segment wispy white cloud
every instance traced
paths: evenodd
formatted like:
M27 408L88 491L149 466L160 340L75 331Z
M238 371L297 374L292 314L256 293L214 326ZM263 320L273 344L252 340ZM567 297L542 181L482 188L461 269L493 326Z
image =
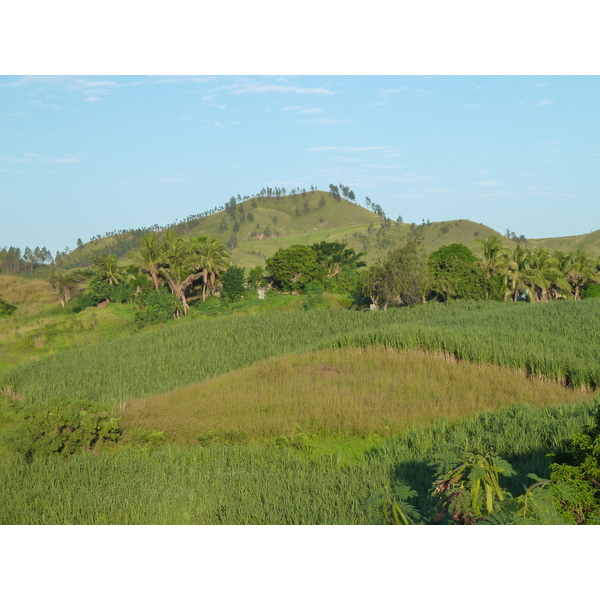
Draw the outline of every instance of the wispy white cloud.
M218 121L214 123L215 127L221 128L225 128L225 126L220 122Z
M307 149L312 152L321 151L328 151L351 152L363 152L382 151L386 151L395 150L395 147L383 146L348 146L344 147L330 146L324 146L320 147L314 147Z
M300 94L333 95L338 92L320 87L314 88L273 84L262 84L258 83L242 82L230 86L230 94L256 94L265 93L288 94Z
M411 88L407 86L403 86L395 88L389 88L381 91L384 96L404 95L408 94L418 96L429 95L433 93L419 88Z
M406 85L398 88L390 88L383 90L382 89L382 94L387 95L394 95L403 93L409 91L409 89Z
M480 106L477 104L472 104L466 103L462 105L467 108L477 108Z
M346 119L339 119L323 118L315 121L316 124L326 125L331 124L344 124L350 122Z
M494 180L482 180L484 181L473 182L472 186L473 185L482 186L496 186L500 185L500 183Z
M78 159L71 157L67 158L55 158L50 160L51 163L74 163L78 162Z
M326 111L320 108L312 108L301 106L288 106L283 108L284 111L295 111L302 114L306 114L321 113Z
M554 103L554 101L550 99L544 99L539 102L533 104L533 106L546 106Z
M89 102L95 102L110 94L113 90L122 86L120 82L103 79L98 80L87 77L71 76L23 76L15 81L5 84L6 87L12 87L28 89L33 93L41 93L48 90L71 93L80 94L84 96L84 101ZM40 104L39 100L31 101Z
M202 84L213 80L213 77L185 76L167 76L151 80L149 83L159 85L173 85L185 83Z
M89 81L85 80L84 86L91 88L108 88L117 87L120 85L114 81Z
M19 158L4 156L0 156L0 162L18 163L19 162L26 162L27 159L23 158Z

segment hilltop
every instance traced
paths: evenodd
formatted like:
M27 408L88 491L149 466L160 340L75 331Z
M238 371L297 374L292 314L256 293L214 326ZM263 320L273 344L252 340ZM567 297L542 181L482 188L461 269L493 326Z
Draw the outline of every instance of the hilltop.
M215 238L228 245L235 264L248 269L263 263L279 249L296 244L311 244L322 240L343 242L358 252L366 252L365 260L370 265L381 255L414 227L423 227L425 249L430 252L450 243L462 243L479 255L481 246L476 242L492 236L499 236L505 246L514 246L516 242L487 226L464 219L429 223L409 224L390 220L347 199L333 196L328 192L315 190L283 196L257 196L227 203L225 207L194 216L167 226L121 232L104 237L97 236L64 257L63 266L67 268L89 265L93 256L102 252L114 253L124 262L137 245L137 241L145 232L174 229L186 237L203 235ZM543 246L549 249L571 251L581 248L593 256L600 256L600 230L589 234L568 237L528 240L522 245L532 248Z

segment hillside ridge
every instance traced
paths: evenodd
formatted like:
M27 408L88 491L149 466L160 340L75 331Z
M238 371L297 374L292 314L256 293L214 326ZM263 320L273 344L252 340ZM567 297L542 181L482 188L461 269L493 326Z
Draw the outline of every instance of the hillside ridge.
M393 221L351 201L321 190L313 190L284 196L257 196L238 201L233 198L223 207L184 219L163 227L156 226L120 232L104 237L98 236L63 257L63 267L70 268L90 265L93 256L103 252L115 254L122 262L128 262L128 254L137 247L137 240L148 231L162 232L172 228L186 237L203 235L216 238L229 246L235 265L251 268L261 264L279 249L296 244L311 244L322 240L343 242L358 252L364 252L366 263L371 264L412 229L419 227L423 228L425 248L430 252L450 243L462 243L478 255L482 246L477 242L492 236L499 236L506 247L516 246L516 241L483 224L464 219L414 224ZM591 233L574 236L525 240L522 245L533 249L542 246L552 250L574 251L581 248L592 256L600 256L600 230Z

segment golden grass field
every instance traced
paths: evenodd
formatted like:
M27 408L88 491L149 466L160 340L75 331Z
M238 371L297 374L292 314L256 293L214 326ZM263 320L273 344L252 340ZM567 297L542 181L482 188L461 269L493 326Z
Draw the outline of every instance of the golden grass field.
M559 384L536 378L528 378L524 373L497 366L454 361L413 351L395 351L377 348L348 348L279 357L163 394L129 400L122 412L122 423L129 436L136 431L162 431L168 441L192 446L201 437L231 434L261 441L302 432L308 434L364 436L373 435L387 436L399 433L413 426L434 423L440 419L454 420L518 403L544 406L591 401L594 392L569 389Z

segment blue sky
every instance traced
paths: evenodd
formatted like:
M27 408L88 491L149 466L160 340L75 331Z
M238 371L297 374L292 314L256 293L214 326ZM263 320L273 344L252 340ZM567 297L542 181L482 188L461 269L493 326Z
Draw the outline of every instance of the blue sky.
M600 228L600 133L598 107L600 80L597 76L317 76L12 76L0 76L0 246L46 246L54 252L110 230L167 223L222 204L233 195L250 195L267 186L327 189L330 183L349 185L361 204L367 195L394 219L401 215L406 222L470 219L503 232L508 229L531 238L581 234Z

